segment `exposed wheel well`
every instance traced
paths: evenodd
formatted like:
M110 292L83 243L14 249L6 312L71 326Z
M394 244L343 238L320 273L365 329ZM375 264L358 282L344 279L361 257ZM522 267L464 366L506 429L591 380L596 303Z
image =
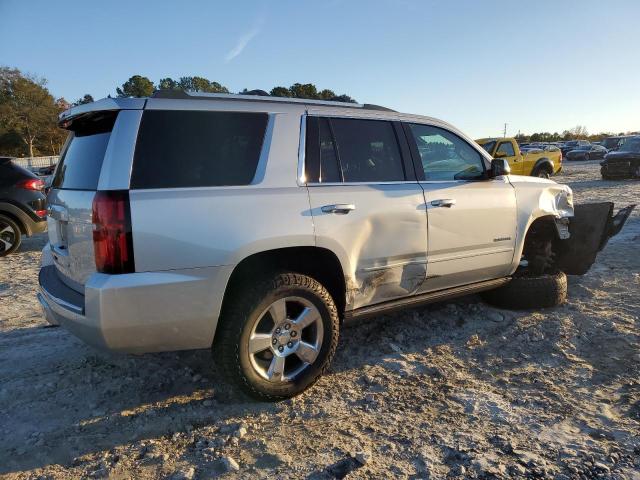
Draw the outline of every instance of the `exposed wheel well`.
M320 282L330 293L337 307L341 319L345 308L345 296L346 290L344 274L339 260L335 254L327 249L316 247L291 247L262 252L254 254L244 259L234 268L225 292L222 308L224 312L225 304L241 288L249 282L255 282L259 277L274 272L291 272L305 274Z
M553 174L553 169L552 165L546 162L543 162L536 165L533 170L533 173L535 173L542 170L545 170L551 174L552 172Z
M528 267L534 273L540 274L553 269L555 244L559 239L555 223L555 217L550 215L538 218L529 226L524 242L523 251L523 255L529 264Z
M28 233L26 228L22 221L16 216L13 214L3 210L0 210L0 215L2 215L9 218L15 222L18 226L22 235L27 235Z

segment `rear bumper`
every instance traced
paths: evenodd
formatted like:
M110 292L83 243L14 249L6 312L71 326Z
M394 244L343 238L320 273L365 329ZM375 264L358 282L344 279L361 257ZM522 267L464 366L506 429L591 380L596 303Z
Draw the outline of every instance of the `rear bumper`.
M105 350L133 353L140 353L205 348L211 348L222 301L222 297L232 268L227 266L166 272L149 272L119 275L94 274L86 281L84 296L69 287L59 278L55 265L44 265L40 270L38 299L49 323L62 325L88 344Z

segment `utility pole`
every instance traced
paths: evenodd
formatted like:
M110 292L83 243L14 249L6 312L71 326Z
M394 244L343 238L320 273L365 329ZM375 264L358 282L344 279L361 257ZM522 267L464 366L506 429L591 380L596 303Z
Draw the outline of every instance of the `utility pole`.
M506 138L507 127L507 123L505 123L504 126L503 138Z

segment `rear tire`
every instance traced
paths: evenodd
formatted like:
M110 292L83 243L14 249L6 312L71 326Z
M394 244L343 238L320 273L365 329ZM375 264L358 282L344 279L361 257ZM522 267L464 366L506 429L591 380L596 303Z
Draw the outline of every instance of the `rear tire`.
M547 167L539 167L533 172L532 176L540 178L549 179L551 175Z
M226 379L259 400L275 401L295 396L310 388L328 368L335 353L339 335L339 322L338 311L330 294L318 281L305 275L293 273L281 273L250 287L237 289L225 303L225 307L213 345L213 357Z
M21 231L19 225L12 219L4 215L0 214L0 258L14 252L18 249L21 243L22 237Z
M567 296L567 278L565 272L558 272L554 274L547 274L536 276L516 276L507 284L496 289L485 292L481 294L486 302L495 306L502 308L522 310L553 307L565 303Z

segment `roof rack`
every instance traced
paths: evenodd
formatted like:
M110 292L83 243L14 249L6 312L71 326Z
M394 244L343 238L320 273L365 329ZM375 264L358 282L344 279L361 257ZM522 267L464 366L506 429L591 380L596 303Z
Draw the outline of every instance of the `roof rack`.
M395 111L388 108L371 104L363 104L333 101L271 96L260 90L253 90L244 94L211 93L164 89L154 92L151 98L170 99L182 99L205 100L215 99L234 100L253 101L283 103L305 104L314 105L366 109L368 110Z

